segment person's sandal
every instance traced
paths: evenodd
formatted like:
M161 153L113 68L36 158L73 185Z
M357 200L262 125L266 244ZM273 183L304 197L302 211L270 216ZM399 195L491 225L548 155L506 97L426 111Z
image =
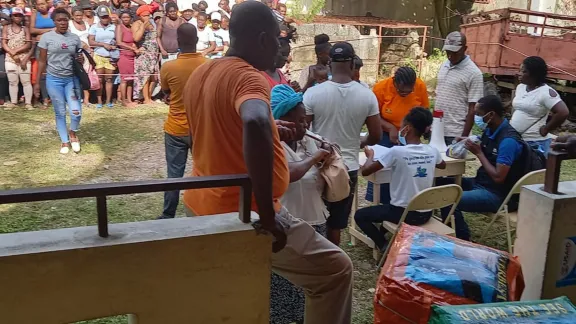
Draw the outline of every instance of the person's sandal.
M10 102L9 103L5 103L4 108L5 111L9 111L17 107L18 106Z
M34 106L30 104L26 104L25 106L26 110L30 111L35 110L35 107Z

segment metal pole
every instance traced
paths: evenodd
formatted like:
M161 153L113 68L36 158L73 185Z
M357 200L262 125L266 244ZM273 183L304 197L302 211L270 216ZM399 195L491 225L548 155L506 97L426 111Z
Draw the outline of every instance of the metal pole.
M98 230L99 236L105 238L109 236L108 228L107 205L106 196L98 196L97 198L96 196L97 204L97 210L98 226Z

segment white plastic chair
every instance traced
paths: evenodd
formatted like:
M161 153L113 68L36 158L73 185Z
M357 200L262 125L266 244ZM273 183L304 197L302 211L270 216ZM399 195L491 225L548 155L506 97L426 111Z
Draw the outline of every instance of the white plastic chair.
M512 233L515 229L511 229L511 223L518 224L518 217L517 212L508 212L508 204L513 195L520 193L523 186L537 184L544 184L546 169L531 172L519 179L508 194L496 213L484 213L485 215L492 216L492 220L483 233L480 240L487 238L498 236L504 234L504 232L497 233L486 237L486 235L499 216L503 216L505 220L508 248L510 254L513 254Z
M398 224L384 221L382 226L393 235L387 247L378 264L378 268L381 268L387 256L400 227L400 225L404 222L408 212L413 211L438 209L453 205L446 219L446 223L450 220L462 196L462 190L460 186L453 184L449 185L432 187L422 191L415 196L410 202L404 211ZM452 222L452 228L433 217L426 223L419 227L444 235L455 235L454 222Z

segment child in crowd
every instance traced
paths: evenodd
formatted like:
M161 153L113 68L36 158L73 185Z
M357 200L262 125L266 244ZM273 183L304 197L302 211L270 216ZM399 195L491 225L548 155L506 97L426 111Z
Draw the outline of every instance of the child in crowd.
M368 207L358 210L354 216L356 223L366 235L370 237L381 251L385 250L388 244L383 233L373 224L385 221L398 223L405 209L413 197L423 190L430 188L433 184L435 168L444 169L446 165L437 149L427 144L421 144L421 138L424 134L429 132L433 119L431 112L427 108L415 107L404 118L399 134L399 142L403 145L392 147L379 156L375 156L374 151L367 147L365 151L367 159L361 170L363 176L367 176L385 168L392 169L391 175L390 192L391 199L389 204ZM432 211L410 211L407 216L405 222L412 225L422 225L429 221Z
M317 66L314 70L314 74L315 84L320 84L325 82L328 81L329 77L329 71L328 67L322 66Z

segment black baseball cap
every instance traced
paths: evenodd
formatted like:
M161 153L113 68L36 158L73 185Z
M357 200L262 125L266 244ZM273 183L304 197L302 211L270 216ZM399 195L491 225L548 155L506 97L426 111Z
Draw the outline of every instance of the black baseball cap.
M355 52L353 47L350 43L346 42L336 42L332 47L329 54L332 62L345 62L352 61L356 57Z

